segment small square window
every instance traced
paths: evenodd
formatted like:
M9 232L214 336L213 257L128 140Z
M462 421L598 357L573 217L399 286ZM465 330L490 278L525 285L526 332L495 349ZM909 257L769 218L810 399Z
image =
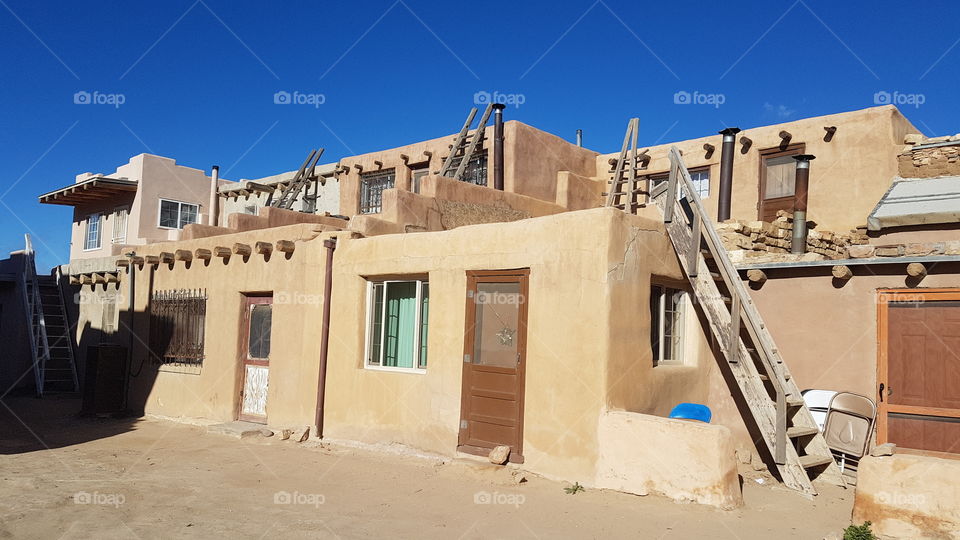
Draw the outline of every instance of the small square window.
M186 225L197 222L199 205L186 203L176 201L161 199L160 202L159 221L158 225L162 228L175 229L181 229Z
M360 214L371 214L380 213L382 209L382 192L387 189L392 189L395 184L395 169L389 169L387 170L361 174L360 197Z

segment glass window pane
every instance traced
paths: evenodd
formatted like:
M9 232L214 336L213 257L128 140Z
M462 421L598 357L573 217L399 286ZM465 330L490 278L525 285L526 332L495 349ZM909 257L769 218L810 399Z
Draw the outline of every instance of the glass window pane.
M661 325L660 321L661 301L663 289L658 286L651 287L650 302L650 311L651 315L650 332L650 336L653 360L654 364L658 363L661 359L660 352L660 337Z
M177 228L178 224L178 220L179 204L172 201L161 200L160 206L159 227Z
M89 216L87 223L87 228L84 249L96 249L100 247L100 231L101 217L98 213L93 215Z
M796 161L790 156L781 156L772 158L766 159L766 177L765 198L773 198L793 196L794 192Z
M198 205L182 204L180 206L180 213L178 227L182 229L185 225L196 223L197 221Z
M519 315L520 307L524 301L520 283L478 283L475 298L476 313L474 333L474 363L484 365L504 367L516 367L518 362L519 344Z
M429 315L429 283L422 283L420 314L420 333L419 356L418 367L425 369L427 364L428 323Z
M414 359L414 344L416 297L416 282L391 282L386 284L385 300L385 322L386 326L384 334L384 366L393 367L412 368Z
M380 365L382 341L383 290L385 286L381 283L372 284L372 291L371 308L369 326L369 337L368 352L369 356L367 360L369 365Z
M268 304L257 304L252 307L250 317L249 347L248 350L250 358L263 359L269 358L271 341L272 311L272 306Z

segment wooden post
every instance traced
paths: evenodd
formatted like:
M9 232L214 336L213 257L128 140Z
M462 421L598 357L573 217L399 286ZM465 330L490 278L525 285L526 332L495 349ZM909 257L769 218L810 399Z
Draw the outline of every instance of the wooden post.
M165 264L169 264L174 262L174 254L169 252L161 252L159 255L161 263Z
M252 251L250 245L241 243L235 243L233 246L233 253L239 255L246 257L251 255Z
M231 248L222 246L218 246L214 248L214 252L215 256L222 258L229 258L232 253Z
M273 245L269 242L264 242L258 241L255 245L256 253L263 255L268 255L272 253L273 249Z
M853 275L853 273L850 267L845 265L836 265L832 267L832 274L834 278L840 279L845 281L851 279Z
M179 249L175 251L174 258L178 261L182 261L189 262L193 260L193 254L190 250Z
M293 253L295 249L295 243L291 241L285 240L281 240L276 242L276 249L281 252L286 253Z
M907 274L912 277L919 278L924 278L927 274L927 270L923 264L914 262L907 265Z
M759 284L763 284L768 278L764 271L759 269L752 269L747 271L747 276L750 282Z
M211 250L202 248L195 249L195 256L199 259L205 261L209 261L212 256Z

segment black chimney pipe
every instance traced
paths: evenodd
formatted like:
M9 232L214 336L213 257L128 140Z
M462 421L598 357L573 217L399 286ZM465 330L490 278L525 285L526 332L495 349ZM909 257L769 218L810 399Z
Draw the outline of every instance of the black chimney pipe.
M741 130L735 127L730 127L719 132L722 136L722 145L720 167L719 200L717 221L722 222L730 219L731 209L732 183L734 151L736 136Z
M806 221L810 163L816 156L804 154L793 156L796 162L794 208L791 253L796 254L806 253L807 230Z
M504 191L504 160L503 137L503 119L502 112L506 104L496 103L492 105L495 112L494 123L494 162L493 166L494 170L494 188L501 191Z

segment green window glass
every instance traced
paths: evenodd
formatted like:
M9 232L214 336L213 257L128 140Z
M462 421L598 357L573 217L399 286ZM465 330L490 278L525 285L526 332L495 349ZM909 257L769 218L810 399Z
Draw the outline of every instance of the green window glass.
M426 338L428 319L428 286L425 281L398 281L370 282L369 289L367 331L368 335L367 348L367 366L407 369L425 369L427 353L426 348Z

